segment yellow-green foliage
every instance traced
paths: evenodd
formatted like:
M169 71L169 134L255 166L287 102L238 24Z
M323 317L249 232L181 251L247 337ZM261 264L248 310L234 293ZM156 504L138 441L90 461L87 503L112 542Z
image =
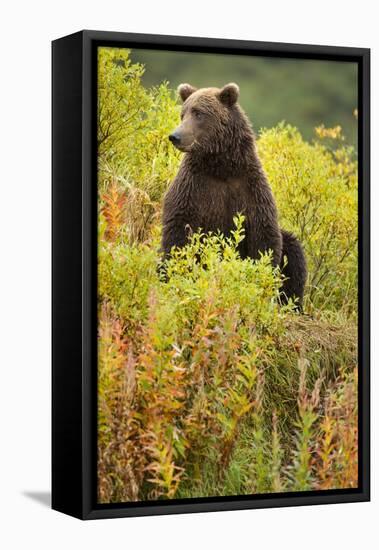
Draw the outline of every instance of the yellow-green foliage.
M128 49L100 48L98 63L98 133L99 167L99 190L115 185L125 193L130 223L125 229L131 241L143 239L156 211L159 207L159 201L176 172L179 160L179 154L170 144L167 137L177 122L179 109L172 92L165 83L148 90L141 85L141 78L145 69L141 64L131 64Z
M344 306L351 315L356 311L357 267L357 221L358 211L357 166L352 149L340 144L337 149L330 149L322 142L308 143L304 141L296 128L280 125L279 127L264 131L260 136L258 149L277 201L282 226L295 232L305 247L309 270L307 307L312 308L340 309ZM325 129L318 129L319 138L339 139L340 135L338 128L331 132L325 133Z
M100 502L109 502L350 487L357 486L357 410L356 275L357 197L356 164L348 147L330 148L327 139L337 140L339 131L319 130L317 143L306 143L295 128L283 126L262 132L257 145L277 199L283 226L299 235L306 249L309 266L309 279L306 298L306 316L295 313L291 306L279 307L278 298L282 275L272 268L269 253L256 262L240 259L236 246L244 237L244 220L240 215L235 217L235 230L228 239L219 234L193 234L187 248L175 250L167 266L167 282L158 276L161 202L164 191L176 172L178 157L168 145L167 134L177 123L178 109L167 84L152 90L144 89L140 81L144 68L130 63L127 50L101 49L99 60L99 274L98 494Z

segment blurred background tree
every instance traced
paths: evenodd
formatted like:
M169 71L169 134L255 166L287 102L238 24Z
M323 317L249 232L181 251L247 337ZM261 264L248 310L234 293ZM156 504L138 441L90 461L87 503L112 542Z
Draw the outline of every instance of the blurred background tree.
M283 121L297 127L306 139L314 138L314 127L323 124L328 127L341 125L347 142L355 146L357 142L357 121L353 113L357 106L357 67L355 63L343 62L244 56L132 49L131 61L144 64L147 68L142 79L143 84L148 87L168 81L170 88L175 88L182 82L189 82L197 87L220 86L226 84L225 80L237 82L241 90L240 102L251 120L256 131L264 127L272 127Z

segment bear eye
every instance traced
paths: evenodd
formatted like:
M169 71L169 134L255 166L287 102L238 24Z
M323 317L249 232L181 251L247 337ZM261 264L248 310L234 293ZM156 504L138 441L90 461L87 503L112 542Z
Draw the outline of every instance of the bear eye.
M199 111L196 110L194 111L193 112L196 119L201 120L203 117L203 113Z

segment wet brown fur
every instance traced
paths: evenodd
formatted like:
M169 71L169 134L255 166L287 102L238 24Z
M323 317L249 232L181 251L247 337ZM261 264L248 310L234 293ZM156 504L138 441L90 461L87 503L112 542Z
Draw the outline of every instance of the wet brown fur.
M283 298L296 297L301 308L306 276L306 265L303 250L298 240L290 233L280 229L275 201L257 152L254 132L246 115L237 102L239 90L235 84L230 84L221 89L215 88L195 89L186 83L178 88L183 101L182 123L175 131L181 140L179 148L185 153L177 175L165 196L163 208L163 225L162 250L167 258L172 247L186 245L189 226L193 232L201 228L205 232L219 230L227 236L234 227L233 218L238 212L245 216L245 237L240 246L241 257L259 258L260 253L271 249L273 253L273 265L281 265L287 279L283 286ZM289 263L284 265L285 255Z

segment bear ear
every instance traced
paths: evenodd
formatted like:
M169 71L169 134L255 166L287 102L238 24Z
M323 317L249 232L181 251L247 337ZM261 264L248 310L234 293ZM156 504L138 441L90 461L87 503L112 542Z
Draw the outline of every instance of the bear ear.
M236 103L239 97L239 88L237 84L233 83L228 83L230 84L226 84L220 91L219 94L219 98L222 103L230 107Z
M184 83L179 85L177 90L183 102L185 102L188 97L197 90L196 89L196 88L187 83Z

